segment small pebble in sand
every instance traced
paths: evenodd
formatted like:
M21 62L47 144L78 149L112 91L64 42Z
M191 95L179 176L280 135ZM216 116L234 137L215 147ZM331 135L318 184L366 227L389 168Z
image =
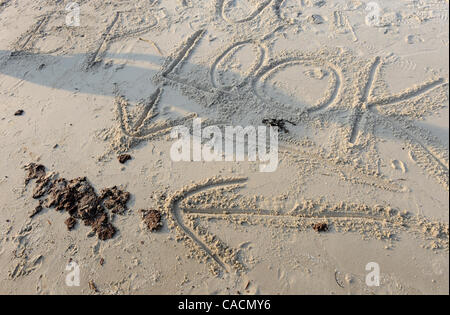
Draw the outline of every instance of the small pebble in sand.
M324 22L324 20L322 16L316 14L312 14L314 15L311 15L309 19L308 19L311 24L323 24Z
M313 225L313 229L317 232L325 232L329 230L327 229L329 229L327 224L325 223L317 223Z
M127 154L123 154L119 156L118 155L118 159L121 164L124 164L128 161L132 159L131 155Z
M407 37L406 35L405 42L408 44L414 44L414 35L408 35Z
M161 221L161 215L160 211L156 210L148 210L150 211L145 210L141 210L143 221L150 231L154 231L159 229L162 226Z
M24 114L24 110L20 109L18 110L13 114L16 116L22 116Z

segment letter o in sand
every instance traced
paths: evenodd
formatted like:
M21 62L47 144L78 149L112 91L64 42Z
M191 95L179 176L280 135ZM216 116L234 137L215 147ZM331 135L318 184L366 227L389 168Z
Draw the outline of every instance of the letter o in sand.
M211 84L215 88L225 90L230 90L235 87L238 88L244 86L249 81L249 77L251 76L260 69L264 61L266 54L267 56L266 47L259 43L248 40L249 41L238 42L233 44L226 49L219 55L211 66L210 75ZM235 72L223 70L222 73L220 70L226 66L234 69L235 67L232 67L240 62L240 66L247 64L251 65L243 71ZM251 62L253 58L253 64Z
M324 109L337 101L341 87L340 71L336 66L326 62L323 62L313 57L297 58L299 57L293 57L273 61L268 65L261 68L252 80L252 87L254 92L258 97L262 101L268 105L277 107L281 110L297 114L310 113ZM287 80L278 80L277 75L281 72L287 72L284 77L290 78ZM290 83L295 85L289 90L282 89ZM300 93L300 96L305 96L300 102L298 95L290 95L295 92ZM317 98L312 99L315 95L322 95Z
M235 24L247 22L252 20L262 12L273 0L262 0L260 4L256 8L251 4L249 0L239 0L237 4L239 7L238 12L246 11L250 11L246 16L241 18L235 19L230 18L225 11L227 5L228 5L232 2L229 0L217 0L216 6L217 14L223 18L223 19L229 23ZM254 8L249 8L251 6Z

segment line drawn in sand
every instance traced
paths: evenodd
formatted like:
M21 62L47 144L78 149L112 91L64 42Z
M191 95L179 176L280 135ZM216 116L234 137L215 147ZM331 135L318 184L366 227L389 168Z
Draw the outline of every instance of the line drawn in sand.
M180 118L160 121L154 121L154 118L158 116L159 112L157 108L164 90L160 87L144 101L137 105L137 115L132 115L129 110L130 106L129 102L120 94L116 84L115 89L116 98L115 99L115 108L116 116L119 122L119 127L118 134L113 138L112 149L120 153L126 151L140 142L144 140L150 140L168 134L174 126L182 125L198 116L194 113L192 113Z
M330 74L329 84L322 98L321 98L314 104L306 108L302 111L296 113L296 115L301 116L305 113L312 113L326 108L334 103L338 98L341 87L341 70L331 63L323 63L313 57L290 57L286 58L278 59L263 68L255 74L251 82L254 93L263 102L272 104L272 105L277 107L281 110L287 111L286 104L281 103L273 98L265 96L262 90L266 81L278 71L287 67L297 65L312 66L316 66Z
M339 176L339 179L353 184L364 185L392 192L403 193L409 191L406 187L394 181L377 174L368 174L363 170L349 163L337 162L335 160L324 157L310 148L302 149L300 145L293 145L289 142L280 144L279 150L295 156L300 159L304 160L317 167L326 169Z
M194 49L196 45L201 39L207 30L202 29L197 31L191 36L186 40L186 43L177 56L171 60L169 60L169 64L165 66L161 76L168 77L171 72L176 73L179 68L182 64L190 55Z
M250 83L254 94L261 100L274 106L286 111L286 105L274 99L265 97L262 92L258 84L266 80L279 70L293 65L316 66L330 74L330 81L324 96L313 105L304 111L310 113L324 109L332 104L339 99L339 93L341 89L342 75L339 67L314 56L305 56L280 58L276 58L268 64L264 65L270 59L267 46L263 43L269 39L281 28L279 27L273 31L259 39L253 39L239 40L228 45L216 56L210 66L209 75L212 88L205 87L185 79L181 79L177 74L183 64L193 53L196 47L205 35L206 30L199 30L189 37L176 53L166 61L162 72L158 75L163 78L210 94L229 93L238 96L240 93L239 89ZM221 81L221 77L218 68L227 58L232 58L238 51L247 46L253 46L257 51L257 55L254 62L249 69L238 82L228 85ZM302 114L296 113L299 117Z
M20 36L12 46L12 50L11 57L29 53L40 54L51 54L73 46L80 40L77 36L85 36L84 32L80 29L61 26L57 19L65 16L65 12L52 11L38 17L36 23ZM127 37L136 36L147 32L157 27L162 27L162 19L167 16L162 9L152 9L145 11L144 16L136 10L120 11L116 11L112 19L91 50L92 52L88 53L83 65L84 70L88 70L102 61L102 59L112 43ZM39 40L48 40L48 36L57 36L59 45L55 48L44 51L36 47ZM164 12L162 17L160 12Z
M420 138L420 133L422 130L416 126L406 121L400 121L388 116L383 116L386 122L387 121L394 132L399 132L399 137L403 139L409 148L409 155L411 160L428 172L432 176L447 190L449 189L448 155L448 151L444 151L439 147L440 143L430 143L426 142ZM419 135L417 137L412 131L419 131ZM426 134L426 136L431 137L430 135Z
M161 78L170 82L177 83L188 88L193 88L201 92L212 96L212 102L216 100L220 94L224 94L239 96L239 91L235 90L242 87L252 80L252 75L260 69L268 57L268 49L264 42L270 39L281 27L277 27L276 29L258 39L251 38L243 40L239 40L228 45L216 56L212 57L214 61L209 66L209 79L211 86L202 85L194 80L184 79L179 76L179 72L185 63L193 54L196 48L200 43L207 31L204 29L199 30L192 34L166 61L161 72L155 76L155 81L159 81ZM239 79L239 83L235 83L231 85L224 83L219 70L219 66L228 58L232 57L240 50L247 46L253 46L257 51L257 55L254 62L246 73Z
M227 16L226 9L227 5L229 6L232 2L233 1L225 0L217 0L216 5L216 12L218 16L219 16L225 21L232 24L238 24L247 22L252 20L260 14L272 1L273 0L264 0L259 3L256 8L255 8L245 17L238 19L235 20ZM252 10L252 9L248 8L248 9Z
M43 253L38 254L34 252L34 249L38 247L36 243L39 243L39 238L37 238L30 232L34 231L35 225L34 227L30 219L22 227L16 235L12 236L13 245L14 245L13 255L14 257L13 262L14 266L8 273L9 278L14 280L15 279L26 276L32 273L40 268L43 262L44 258Z
M198 90L204 93L212 94L215 93L208 88L200 85L193 82L188 82L180 77L178 73L181 68L186 61L192 54L196 47L199 43L206 33L206 29L200 29L191 35L175 52L172 56L168 57L163 65L160 73L155 76L155 81L167 81Z
M352 36L354 42L358 41L358 37L356 35L355 31L348 18L346 14L341 11L337 10L339 11L334 11L332 14L333 24L330 25L330 28L334 30L336 33L340 34L344 34L350 32Z
M390 242L398 241L400 232L411 233L429 242L428 248L435 249L448 249L448 224L437 222L433 222L423 217L410 214L406 211L400 211L387 206L369 206L361 204L353 204L342 202L338 204L332 204L317 200L305 200L296 203L290 211L283 213L277 211L261 209L254 201L259 198L239 196L236 191L245 187L246 177L215 177L187 186L167 197L164 204L163 209L169 216L172 225L180 235L178 239L186 241L202 252L205 256L213 261L223 272L244 271L246 267L240 262L237 251L229 247L194 221L200 218L224 220L236 223L265 224L269 218L272 224L279 219L279 227L286 227L302 231L309 229L314 222L321 221L326 221L333 231L338 233L359 232L366 239L378 239Z
M80 41L86 41L85 35L86 31L84 28L72 27L66 25L64 21L66 14L64 11L52 10L35 18L36 22L32 25L12 43L10 57L23 56L21 55L36 54L46 55L58 53L62 55L76 49Z
M129 102L119 93L117 84L115 87L115 92L116 96L115 101L116 116L120 125L119 132L113 130L112 150L118 153L125 152L138 143L144 140L150 140L168 134L174 126L183 125L191 121L198 116L196 113L189 113L183 117L157 122L151 121L158 115L157 106L160 101L163 91L162 87L157 88L155 92L145 101L138 105L140 112L135 115L131 115L129 110L130 106ZM199 30L189 37L186 42L178 52L172 57L167 58L160 72L155 76L163 79L162 82L166 80L173 82L206 92L211 93L208 89L184 82L177 74L182 65L192 52L198 42L206 32L205 30ZM133 124L132 116L138 116L137 121ZM206 125L214 123L213 121L206 120ZM111 137L110 133L107 137Z
M275 33L272 32L261 40L250 39L238 41L229 45L215 56L210 66L209 77L212 87L201 86L198 81L190 78L181 79L177 74L181 67L193 53L206 31L200 30L191 35L187 40L166 63L160 76L170 81L179 83L184 87L183 92L193 88L214 97L210 103L217 101L221 93L228 93L238 98L248 96L248 92L245 86L250 83L252 94L268 107L277 109L291 115L297 124L302 124L302 118L315 119L311 114L321 115L330 113L334 110L342 111L347 118L349 109L347 105L351 104L350 126L349 131L345 128L344 133L350 132L343 144L346 147L357 147L361 131L362 120L369 114L377 117L397 130L403 129L404 122L398 121L387 115L381 115L375 109L380 107L417 99L437 88L443 87L448 83L442 78L434 79L390 96L373 96L375 84L380 76L380 70L383 63L380 57L376 57L372 63L364 65L362 60L356 63L352 54L325 52L310 53L292 52L279 57L272 57L268 55L267 49L263 42ZM288 67L296 66L315 67L328 75L328 84L322 97L313 104L307 106L303 109L265 95L264 90L265 83L278 72ZM240 80L235 80L232 85L224 83L218 72L218 68L225 59L232 58L235 53L246 46L253 46L258 52L254 62ZM408 134L400 138L414 146L419 146L432 163L442 169L437 176L433 174L446 187L445 173L449 173L445 158L439 157L431 147L429 141L419 139L420 133L416 135L404 130ZM351 80L343 75L344 71L341 67L341 61L344 67L352 66L356 72L356 77ZM433 170L434 166L429 167L424 162L425 169ZM357 65L361 65L362 69L353 67L353 63ZM347 100L344 105L343 99L344 93ZM355 85L350 89L351 84ZM358 92L353 96L354 91ZM348 122L343 123L348 126Z
M436 22L444 22L448 21L449 17L448 5L449 1L427 1L420 0L416 1L412 1L405 6L411 10L411 16L416 18L410 23L418 21L420 22L434 20L439 20Z
M285 0L275 0L273 7L275 14L279 20L284 22L287 24L300 24L300 20L299 18L302 14L302 12L298 10L306 5L301 1L299 2L293 0L294 4L290 6L287 5L287 1ZM287 11L291 16L292 17L287 17L283 12L283 11Z
M0 2L0 15L3 11L3 10L10 5L11 0L4 0Z
M428 145L427 141L419 139L420 133L417 136L408 130L417 128L405 122L390 116L381 114L375 108L396 104L423 96L437 88L448 86L448 82L443 78L438 78L432 79L407 89L399 93L386 96L373 97L373 92L374 84L377 80L380 74L382 62L380 57L376 57L372 63L371 61L368 77L361 93L356 95L353 104L353 110L349 140L349 144L356 144L360 133L361 126L361 121L368 113L387 123L394 131L398 131L402 133L402 138L411 146L417 149L427 156L431 166L424 167L436 177L443 186L448 190L448 161L434 152L437 151Z
M231 0L217 0L216 5L216 15L230 24L240 24L251 21L258 17L265 9L271 5L271 8L278 20L288 25L300 25L299 17L303 14L298 9L303 8L307 5L301 0L299 4L296 0L294 5L288 6L286 0L263 0L255 7L251 8L247 5L247 1L240 1L239 3L246 8L240 8L239 12L246 11L250 12L245 17L232 19L231 14L227 14L227 9L233 1ZM287 11L295 17L292 17L285 16L282 11Z
M13 48L11 53L11 57L17 56L17 55L25 53L36 53L47 54L54 53L60 49L56 49L49 51L44 52L40 51L36 51L35 47L34 47L37 41L40 37L42 31L48 24L51 19L55 13L55 11L52 12L48 13L39 17L36 23L31 26L26 32L21 35L13 45Z
M190 239L197 245L225 271L232 271L229 267L217 253L216 253L206 244L184 223L179 205L183 200L195 194L207 189L214 187L219 187L223 185L229 185L238 184L244 182L247 178L213 178L201 183L192 185L191 187L186 187L168 197L164 206L165 211L169 214L179 232Z
M102 34L94 51L87 56L84 67L87 71L102 61L104 55L112 43L127 37L135 36L143 34L153 29L159 25L160 21L157 16L156 11L149 11L145 17L149 20L142 26L138 22L138 26L133 29L125 29L130 27L130 19L125 16L126 14L140 16L135 10L131 11L116 11L115 15ZM118 29L121 27L127 27L124 29Z
M245 85L249 81L251 74L255 72L260 69L268 53L267 51L267 47L263 46L262 43L252 40L245 40L233 44L222 52L216 59L211 66L210 73L210 79L213 87L219 89L226 90L230 90L233 88L239 88ZM252 45L257 48L258 54L253 65L251 66L246 75L242 78L241 82L237 84L229 85L221 84L218 77L217 70L218 66L229 56L232 55L247 45Z
M422 95L438 87L449 84L442 78L433 79L394 95L378 97L373 97L372 93L374 83L377 79L381 62L381 57L376 57L371 66L369 77L363 91L363 93L360 98L355 99L354 107L355 109L352 127L351 129L350 142L355 143L357 139L360 121L365 111L370 110L378 106L386 106L405 101Z
M436 89L448 87L448 82L442 78L435 78L404 90L400 93L389 95L373 96L375 85L378 81L383 63L380 57L376 57L373 61L361 70L357 69L357 75L353 80L354 89L348 90L348 84L344 85L343 82L350 81L343 77L343 70L339 67L339 63L335 61L330 62L318 54L296 56L275 58L271 63L262 67L253 77L252 84L254 92L261 101L298 118L294 122L301 126L304 119L310 119L315 116L308 115L320 111L319 115L341 110L348 111L343 101L343 95L352 106L350 118L350 128L345 147L357 147L360 143L359 139L362 130L361 125L366 116L374 117L389 126L388 128L393 130L394 136L403 140L411 147L422 152L423 160L422 166L448 190L448 159L437 141L430 141L432 137L423 132L416 132L419 128L408 122L405 118L415 118L414 105L407 105L411 113L400 112L396 113L380 113L378 109L385 108L390 105L394 106L398 104L405 106L405 102L418 100ZM293 104L281 102L274 98L265 96L263 89L267 81L278 72L293 65L315 66L331 74L328 86L325 90L325 95L315 104L306 106L303 110L292 106ZM351 96L354 91L358 91L355 95Z
M402 70L411 71L415 71L417 67L417 64L408 58L407 58L392 53L385 57L384 61L385 63L389 63L396 67L397 67Z
M258 39L252 38L234 41L223 49L214 60L210 67L209 75L211 84L213 88L221 92L228 92L233 89L239 89L246 85L264 64L269 56L269 50L267 45L265 42L269 40L279 31L284 28L283 26L279 26L267 34L262 36ZM254 63L249 68L241 77L238 83L234 82L232 85L228 85L223 82L219 82L221 78L223 81L222 73L220 73L219 68L221 64L232 58L241 50L249 45L258 52L254 59ZM235 91L234 94L238 94L240 92Z
M193 88L210 94L219 93L225 90L227 92L239 93L239 90L232 90L237 88L241 88L251 80L254 87L261 78L267 78L274 72L283 67L299 64L306 65L314 65L322 68L327 67L325 70L330 74L331 79L325 94L316 104L306 109L305 112L310 113L324 109L340 99L340 95L342 70L333 65L313 56L301 56L278 59L258 71L264 61L267 57L267 52L261 41L251 40L239 41L230 45L216 57L211 66L209 72L212 88L208 89L201 87L196 83L193 87L190 81L184 80L178 77L177 73L192 54L205 32L204 29L196 32L186 40L186 42L168 59L160 75L164 78L179 83L188 88ZM236 85L226 85L219 81L219 78L215 71L222 61L246 45L251 45L258 49L259 53L254 63L250 69ZM397 183L390 181L379 176L375 176L359 172L351 165L340 165L333 163L329 159L323 158L321 161L331 169L341 175L341 179L349 182L376 187L386 190L400 192L405 192L405 187ZM304 157L306 153L293 146L287 146L286 144L285 149L295 155ZM277 106L285 111L284 104L279 103L275 100L269 100L270 106ZM311 161L316 161L318 156L307 155ZM257 97L264 98L255 87Z

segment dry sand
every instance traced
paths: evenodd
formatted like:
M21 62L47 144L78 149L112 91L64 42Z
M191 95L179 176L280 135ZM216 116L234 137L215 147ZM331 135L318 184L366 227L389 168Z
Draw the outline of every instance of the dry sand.
M0 167L0 294L14 294L449 294L448 221L449 41L448 0L380 0L377 26L365 21L374 11L362 0L200 0L77 1L80 8L80 26L66 26L66 1L0 0L0 146L4 163ZM289 133L280 133L279 167L274 173L260 173L258 162L171 162L169 133L174 125L189 125L198 116L207 125L262 125L263 118L289 119ZM74 223L81 212L70 215L47 207L44 195L40 201L33 199L34 185L59 178L73 179L85 176L99 196L102 188L117 186L131 194L125 213L113 213L104 199L98 209L117 230L112 239L102 240L97 224ZM367 287L365 266L372 261L380 266L380 287ZM67 264L74 261L80 266L80 286L66 286ZM46 178L38 176L25 185L28 163L39 163L46 166ZM326 222L328 230L317 233L312 225ZM127 153L132 158L121 165L116 156ZM76 224L70 232L66 227L69 223ZM29 218L39 204L39 212Z

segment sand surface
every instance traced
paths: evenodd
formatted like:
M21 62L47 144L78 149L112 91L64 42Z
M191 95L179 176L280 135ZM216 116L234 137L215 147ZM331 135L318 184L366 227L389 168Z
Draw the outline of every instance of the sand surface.
M352 0L145 0L121 1L79 0L80 26L66 25L68 1L32 0L0 0L0 148L3 162L0 166L0 294L439 294L449 294L449 188L448 184L449 122L449 0L382 0L374 1ZM278 169L271 173L261 173L257 162L172 162L170 130L176 125L190 126L194 118L201 118L205 125L261 126L264 118L288 119L288 133L280 132ZM45 178L38 176L25 185L29 163L43 164L47 180L85 178L100 197L102 189L115 186L131 194L123 211L102 210L116 231L113 238L102 240L94 225L87 226L79 219L70 232L65 223L70 214L47 206L45 196L33 199L34 187ZM366 265L372 261L380 266L380 286L366 285ZM150 230L140 210L158 210L163 226ZM80 267L80 286L68 286L66 266L73 261ZM316 232L311 225L326 222L329 231ZM121 165L116 157L128 153L132 159ZM41 202L43 210L31 216Z

